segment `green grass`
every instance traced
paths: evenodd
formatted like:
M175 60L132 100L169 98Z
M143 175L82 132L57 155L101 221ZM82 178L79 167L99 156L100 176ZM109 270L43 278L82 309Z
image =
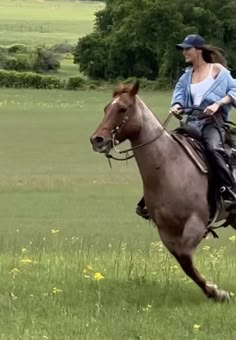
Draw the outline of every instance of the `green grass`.
M31 45L42 44L51 45L65 41L74 44L77 42L78 38L92 31L94 14L97 10L102 8L103 4L100 2L76 2L46 1L42 2L38 1L14 1L0 0L0 44L7 45L16 43L33 44Z
M61 62L61 66L59 70L56 74L51 74L54 76L59 78L63 80L63 79L68 80L69 77L80 76L80 77L84 77L84 76L79 70L79 66L73 63L73 59L71 58L69 59L63 59Z
M102 117L103 108L111 96L111 91L73 91L8 90L2 89L0 104L0 253L0 340L53 339L57 340L98 339L131 339L159 340L171 339L180 340L187 339L210 340L232 339L236 338L235 321L236 314L234 298L230 304L222 305L207 301L198 288L186 278L172 257L163 249L155 229L134 214L135 205L141 194L141 182L134 162L130 161L128 165L121 163L113 163L112 171L103 157L92 152L89 143L89 137ZM235 240L228 237L235 235L232 229L220 231L220 240L216 241L210 238L203 242L197 253L196 260L199 270L210 280L214 281L221 287L231 292L236 292ZM170 93L144 92L140 94L163 121L169 108ZM105 277L99 281L93 279L96 271ZM200 325L199 329L194 330L194 325Z

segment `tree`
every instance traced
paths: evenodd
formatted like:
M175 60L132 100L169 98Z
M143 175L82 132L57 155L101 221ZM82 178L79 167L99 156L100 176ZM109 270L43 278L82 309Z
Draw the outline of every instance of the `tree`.
M236 11L236 4L230 0L222 0L220 5L218 0L125 0L107 0L105 8L97 12L93 33L79 39L75 52L74 62L80 65L80 70L92 78L113 79L119 77L125 78L135 76L151 79L161 78L172 81L178 78L180 71L183 66L183 61L180 53L176 51L175 46L177 42L182 41L183 37L190 33L198 33L202 35L208 40L224 48L229 58L230 66L236 69L235 45L236 25L235 15Z

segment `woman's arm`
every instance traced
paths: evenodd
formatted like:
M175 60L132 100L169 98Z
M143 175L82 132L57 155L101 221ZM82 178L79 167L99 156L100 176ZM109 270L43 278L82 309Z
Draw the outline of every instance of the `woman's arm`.
M183 77L186 75L183 75L179 80L176 85L173 93L171 103L171 107L176 106L178 103L180 107L184 107L185 105L186 92L185 87L183 83Z
M219 107L225 105L231 104L235 106L236 108L236 79L233 78L230 73L225 67L218 63L216 63L214 64L213 73L213 77L216 78L221 71L223 69L227 70L227 89L226 96L225 96L218 101L217 102L219 105Z
M218 100L214 103L213 104L208 106L204 111L207 115L213 115L218 111L221 106L225 105L229 105L231 104L236 107L236 81L231 75L229 71L227 69L227 84L226 95L219 100ZM224 67L220 64L214 64L213 76L216 77Z
M216 104L218 104L219 108L220 107L224 105L232 104L233 102L233 100L231 96L230 95L226 95L226 96L217 101Z
M235 79L229 74L228 82L227 95L227 96L222 99L226 100L225 104L227 104L227 99L228 101L230 100L229 104L232 104L235 108L236 106L236 79Z

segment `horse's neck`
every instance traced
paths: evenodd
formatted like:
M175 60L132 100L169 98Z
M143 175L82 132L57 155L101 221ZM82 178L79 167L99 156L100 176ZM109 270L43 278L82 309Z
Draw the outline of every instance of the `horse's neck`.
M169 147L172 142L170 135L165 131L163 131L163 127L156 117L154 115L147 106L143 103L139 97L137 97L136 106L137 112L141 121L141 127L139 135L136 139L131 142L133 147L143 144L157 138L152 142L146 145L136 149L134 153L140 172L144 182L146 182L154 176L156 176L156 169L160 170L161 168L165 171L163 168L165 165Z

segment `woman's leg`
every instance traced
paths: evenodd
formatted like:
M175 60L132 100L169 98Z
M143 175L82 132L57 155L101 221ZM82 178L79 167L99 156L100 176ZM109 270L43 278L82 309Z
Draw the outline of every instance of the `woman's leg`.
M225 192L224 194L225 198L232 200L236 200L236 196L232 190L234 184L234 180L230 169L226 162L225 157L225 152L223 144L224 140L224 130L221 126L217 126L213 123L214 124L208 124L203 128L202 133L203 142L206 149L208 159L211 165L213 166L220 184L219 186L222 192L224 187Z

